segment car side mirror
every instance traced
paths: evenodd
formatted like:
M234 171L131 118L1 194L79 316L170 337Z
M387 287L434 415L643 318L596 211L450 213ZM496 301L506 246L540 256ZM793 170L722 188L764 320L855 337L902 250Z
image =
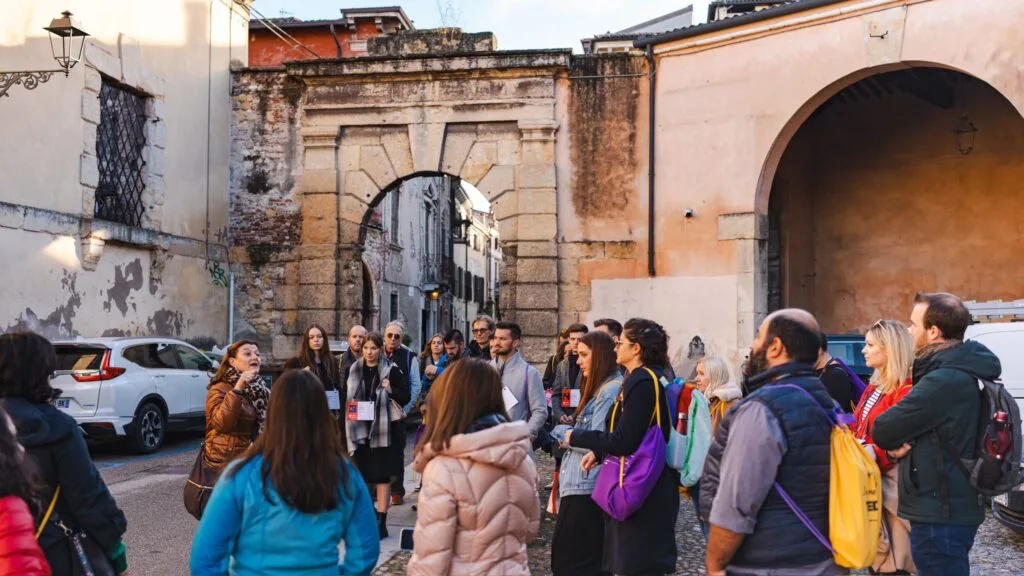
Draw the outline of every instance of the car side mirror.
M212 371L213 367L212 362L208 361L200 361L197 368L201 371L205 371L207 372Z

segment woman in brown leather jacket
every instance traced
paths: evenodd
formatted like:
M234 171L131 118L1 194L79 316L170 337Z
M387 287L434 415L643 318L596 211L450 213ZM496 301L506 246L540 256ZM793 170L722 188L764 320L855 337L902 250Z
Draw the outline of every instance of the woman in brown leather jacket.
M228 463L245 452L262 431L264 423L269 395L269 391L259 378L260 362L259 351L256 342L241 340L232 344L228 349L224 360L209 384L205 407L206 419L205 456L206 463L219 470L223 469Z

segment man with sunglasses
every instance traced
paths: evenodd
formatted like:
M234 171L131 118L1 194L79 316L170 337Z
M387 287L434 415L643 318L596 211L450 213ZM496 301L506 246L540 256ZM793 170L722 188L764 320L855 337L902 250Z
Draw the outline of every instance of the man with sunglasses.
M408 377L410 389L410 400L403 408L408 415L421 393L418 356L412 350L402 344L405 326L402 322L396 320L388 323L385 328L384 337L384 352L388 359ZM404 479L404 468L402 473L392 480L392 505L401 505L405 496ZM398 437L403 451L405 446L405 434L399 434Z
M495 333L495 322L490 316L484 315L480 315L475 318L472 324L472 330L473 340L468 347L468 351L470 356L491 362L492 358L490 348L490 343Z

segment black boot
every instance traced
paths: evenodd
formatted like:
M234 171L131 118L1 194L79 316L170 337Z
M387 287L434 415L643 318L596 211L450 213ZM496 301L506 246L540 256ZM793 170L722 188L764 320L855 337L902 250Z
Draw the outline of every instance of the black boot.
M385 512L383 513L379 512L377 513L378 525L379 537L381 540L389 537L386 525L386 521L387 513Z

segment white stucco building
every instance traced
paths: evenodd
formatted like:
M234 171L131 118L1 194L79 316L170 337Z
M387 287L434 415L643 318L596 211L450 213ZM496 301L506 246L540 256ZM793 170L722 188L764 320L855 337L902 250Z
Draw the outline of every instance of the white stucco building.
M30 90L15 84L0 101L0 260L7 274L0 288L0 331L31 328L51 337L151 334L212 338L222 344L227 336L228 268L227 253L229 133L231 129L230 68L246 65L248 2L170 0L156 4L134 0L79 0L70 4L83 29L89 33L82 60L66 79L62 73ZM70 3L55 0L7 0L0 21L0 70L13 71L55 69L45 27Z

